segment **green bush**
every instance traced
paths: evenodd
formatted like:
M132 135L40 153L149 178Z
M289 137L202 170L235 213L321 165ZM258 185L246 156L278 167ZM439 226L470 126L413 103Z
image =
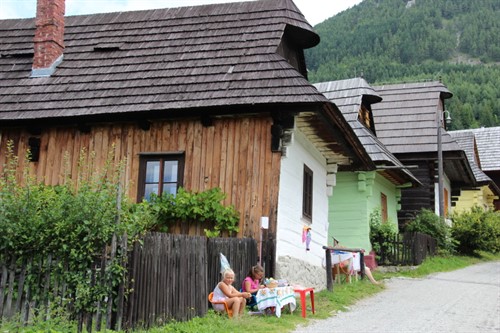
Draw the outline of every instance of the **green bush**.
M97 298L103 300L123 278L123 268L118 266L117 258L107 264L105 275L108 283L105 290L99 285L92 286L88 270L102 254L105 247L110 244L113 238L126 234L129 246L150 227L152 213L139 205L135 208L122 193L124 189L120 182L122 166L111 163L115 156L108 156L108 161L102 170L96 170L92 153L87 160L85 151L81 152L77 171L78 179L71 179L66 172L61 185L51 186L38 182L30 174L28 158L24 164L26 168L22 169L15 153L13 144L10 140L7 145L6 160L0 173L0 263L14 261L19 265L27 263L27 273L25 287L30 289L32 299L39 300L46 296L38 280L39 273L52 263L46 274L52 274L51 279L60 279L72 296L67 298L75 311L94 311ZM37 267L39 262L48 262L42 268Z
M390 221L383 222L380 208L375 208L370 214L369 220L370 226L370 242L371 242L373 251L378 255L376 257L379 262L381 260L380 253L391 253L390 249L393 245L393 241L398 234L398 228L396 224Z
M445 221L438 216L432 211L428 209L422 209L418 214L415 219L405 226L405 232L418 232L426 234L431 236L436 239L439 250L444 252L453 253L455 246L455 242L451 236L450 228L445 222Z
M500 212L495 212L490 210L485 211L478 207L474 207L469 211L452 215L453 225L451 230L453 237L457 240L459 253L469 255L477 254L480 250L495 253L500 252Z
M239 213L232 205L228 206L224 206L221 202L226 198L226 194L222 192L220 188L215 188L202 192L189 192L182 188L180 188L175 196L171 194L165 194L160 197L153 195L150 202L151 209L156 212L157 220L154 229L158 231L166 231L171 224L179 222L186 223L192 221L200 222L206 226L205 233L207 237L215 237L219 236L221 231L238 232L239 217Z

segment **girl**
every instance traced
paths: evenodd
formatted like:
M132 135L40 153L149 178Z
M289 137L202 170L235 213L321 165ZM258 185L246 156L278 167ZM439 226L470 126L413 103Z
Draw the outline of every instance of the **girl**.
M257 291L262 288L265 288L265 286L260 284L261 281L264 276L264 272L263 268L259 265L254 265L251 269L244 280L242 284L242 291L251 293L252 297L247 299L247 305L253 309L257 303L256 298Z
M246 298L252 297L249 292L239 292L231 285L234 281L234 273L232 269L227 269L222 272L223 279L217 285L214 290L213 299L215 301L225 301L228 307L228 308L232 309L233 317L236 318L243 313L246 303ZM224 311L224 304L213 304L214 310L219 311Z
M260 282L264 276L264 272L263 268L259 265L254 265L251 269L244 280L242 286L242 290L246 292L248 292L254 295L256 294L259 289L264 288L265 288L265 286L260 284Z

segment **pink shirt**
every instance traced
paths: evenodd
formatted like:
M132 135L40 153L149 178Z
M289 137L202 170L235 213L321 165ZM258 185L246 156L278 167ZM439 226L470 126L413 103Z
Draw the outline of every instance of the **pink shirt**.
M255 279L255 280L251 278L253 277L247 276L243 281L242 286L242 290L245 292L251 292L247 290L246 291L245 285L246 287L246 282L249 281L250 283L250 289L259 289L260 285L259 280Z

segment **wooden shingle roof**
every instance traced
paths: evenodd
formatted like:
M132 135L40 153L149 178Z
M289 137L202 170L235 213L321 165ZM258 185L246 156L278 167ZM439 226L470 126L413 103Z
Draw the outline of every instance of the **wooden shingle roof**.
M316 88L326 96L331 101L335 103L346 119L354 131L372 160L378 167L389 166L385 172L387 177L397 184L401 184L405 182L420 183L388 149L379 141L375 135L358 120L358 113L362 103L362 99L375 103L380 102L381 99L373 88L363 78L354 78L350 79L325 82L315 84ZM395 167L394 169L389 167Z
M380 102L382 99L374 89L362 78L350 78L352 79L339 80L326 82L316 83L315 86L321 92L331 101L335 103L341 110L345 118L349 121L358 119L358 114L361 104L362 98L369 99L370 104Z
M411 159L424 159L437 161L438 141L437 133L438 121L443 109L444 100L452 97L451 93L440 81L422 82L394 84L373 87L382 98L381 102L372 106L374 120L377 126L377 138L400 160L406 158ZM475 185L475 178L464 151L458 144L443 128L441 134L444 168L445 173L452 182L466 186Z
M483 172L480 167L481 163L478 154L478 149L474 132L466 130L461 131L452 131L448 132L464 150L466 154L472 170L476 179L476 183L479 185L489 185L495 191L497 195L500 194L500 190L490 177Z
M272 105L303 105L312 109L329 101L277 52L283 37L287 35L295 45L304 48L313 47L320 39L291 0L265 0L201 6L75 16L66 17L64 58L52 76L43 78L30 78L33 50L34 19L0 20L0 124L15 121L97 116L107 117L144 112L182 113L186 110L223 110L229 106L245 108L252 111Z
M452 96L448 89L439 81L423 82L374 86L374 88L382 98L382 102L373 105L373 114L377 128L377 136L389 149L393 154L413 152L412 153L437 152L437 120L439 116L438 110L440 99L446 99ZM442 142L443 152L461 150L456 142L443 129Z
M480 161L480 168L484 171L500 171L500 127L491 127L487 128L470 129L455 131L452 133L460 133L467 132L472 133L475 137L478 152Z

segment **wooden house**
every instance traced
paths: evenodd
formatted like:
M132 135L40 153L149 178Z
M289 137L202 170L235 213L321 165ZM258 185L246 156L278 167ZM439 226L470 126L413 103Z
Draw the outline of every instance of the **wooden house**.
M372 105L381 101L381 97L362 77L314 84L328 99L337 105L367 151L373 163L374 167L370 170L365 171L339 170L336 179L336 185L333 189L333 193L329 200L329 244L333 245L333 237L343 245L354 248L364 248L368 253L371 249L370 237L370 215L379 209L383 222L398 225L398 218L397 213L400 208L401 188L411 188L421 184L411 173L376 137L376 126L372 112Z
M109 152L115 150L116 159L126 161L124 178L130 199L140 201L151 193L175 192L179 187L196 192L218 187L228 195L225 204L233 204L240 214L239 237L260 238L261 220L269 220L268 238L278 243L272 259L286 254L317 267L320 246L326 245L327 223L327 168L332 165L366 170L371 162L361 143L336 107L308 82L303 50L317 45L320 39L291 0L254 1L201 6L64 17L64 0L38 0L36 19L0 20L0 169L4 163L7 142L13 141L16 155L22 158L29 149L34 153L28 167L37 179L48 184L59 184L67 162L71 177L76 177L78 156L81 151L95 152L96 168L102 167ZM299 225L311 225L322 236L314 236L314 249L303 254L279 243L294 237L300 242L301 229L287 226L290 220ZM293 162L302 169L289 177L284 175L283 166L289 162L300 136L303 160ZM289 204L282 192L292 190L297 211L287 212ZM302 180L306 166L311 172ZM290 141L292 131L297 140Z
M412 172L423 185L419 187L402 189L401 210L397 213L400 226L413 219L418 212L423 208L431 210L439 214L438 179L438 126L441 126L441 144L443 155L443 176L444 216L448 216L451 211L452 199L464 187L475 186L475 178L464 151L446 131L445 112L445 101L452 97L452 93L440 81L427 82L407 83L379 86L373 87L382 98L382 102L372 105L374 120L377 125L377 137L403 164L411 168Z
M450 131L449 133L465 151L472 168L478 187L474 187L467 189L463 189L456 201L455 211L463 211L468 210L474 206L480 207L484 209L500 210L500 127L466 130ZM492 177L496 177L496 182L491 179L486 172L490 173ZM484 159L484 164L480 157L480 152ZM478 140L481 144L481 149L480 151ZM485 168L484 173L482 168Z

